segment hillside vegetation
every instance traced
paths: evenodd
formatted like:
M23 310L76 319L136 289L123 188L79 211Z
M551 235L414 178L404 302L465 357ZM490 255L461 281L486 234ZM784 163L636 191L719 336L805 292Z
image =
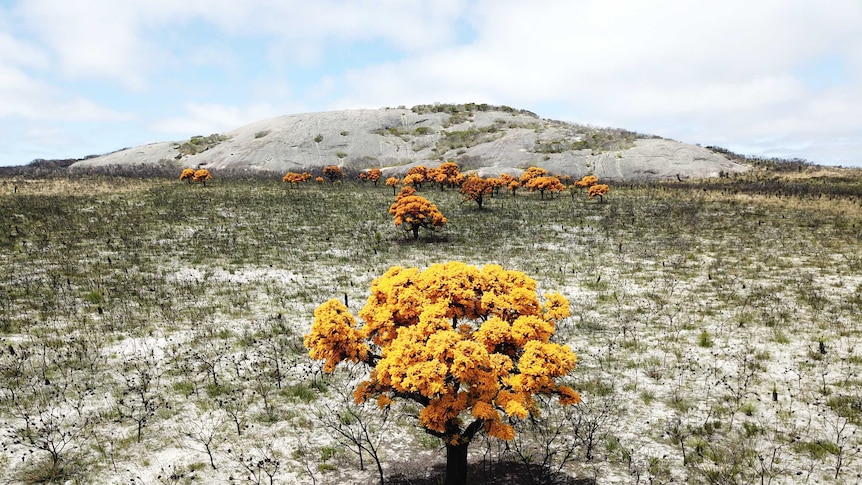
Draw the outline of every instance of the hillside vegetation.
M862 176L857 170L764 166L740 175L707 180L613 184L601 204L577 189L543 197L525 190L488 197L481 209L454 190L426 187L418 191L444 213L447 224L414 240L392 224L393 188L358 182L286 184L278 177L220 178L218 169L205 187L171 178L134 178L99 175L0 178L0 374L0 481L11 483L175 484L194 483L376 483L378 460L388 483L439 483L428 467L443 460L441 442L415 428L416 408L398 404L383 414L375 404L355 405L349 390L364 376L362 367L349 367L326 376L301 343L316 307L332 297L345 302L354 314L365 303L372 280L394 265L421 268L453 260L475 265L497 264L526 273L537 281L542 293L559 292L571 301L573 313L557 327L555 341L570 346L579 361L566 383L582 394L582 403L564 408L543 402L541 418L517 421L515 440L480 439L470 447L475 483L525 483L590 483L854 483L862 473L862 356L859 321L862 310ZM375 449L357 454L359 443Z

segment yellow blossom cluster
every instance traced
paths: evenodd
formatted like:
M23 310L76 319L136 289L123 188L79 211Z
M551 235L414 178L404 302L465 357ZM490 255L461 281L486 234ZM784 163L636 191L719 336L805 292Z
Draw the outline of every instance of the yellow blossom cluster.
M300 173L296 172L287 172L283 178L283 182L288 183L294 184L301 183L305 182L313 176L307 172Z
M199 169L194 172L193 177L194 182L201 182L205 184L205 181L212 179L210 172L206 169Z
M468 440L462 420L471 419L492 436L508 440L515 436L508 419L522 419L537 411L534 394L555 394L563 405L578 403L579 397L575 391L555 382L575 368L576 356L568 347L552 342L556 322L569 316L569 303L561 294L551 293L540 302L534 280L523 273L488 264L481 268L457 262L432 265L423 271L413 268L393 267L372 282L369 299L358 315L364 323L358 327L353 316L335 299L317 308L311 333L304 338L312 358L326 360L325 369L329 372L342 360L365 362L373 368L368 378L357 387L354 395L358 403L372 398L383 408L396 399L409 399L423 405L418 419L421 426L449 440Z
M590 187L598 183L598 178L594 175L585 175L581 180L576 181L574 185L579 188L585 188Z
M355 328L355 318L340 301L332 299L315 309L311 332L304 337L304 345L309 349L311 358L325 361L324 368L325 372L332 372L340 361L347 360L354 362L364 362L368 356L369 346L364 343L361 332Z
M194 176L195 170L191 168L186 168L182 170L179 180L181 181L186 180L190 182L192 181Z
M590 186L588 192L588 198L592 199L597 196L601 199L607 194L609 190L609 186L605 184L595 184L597 185Z
M394 225L399 226L404 225L406 229L413 232L414 238L418 238L418 230L421 228L429 228L443 226L448 221L435 205L423 197L417 195L413 195L415 189L405 187L397 197L396 202L391 205L389 212L393 215ZM412 194L410 190L414 191Z

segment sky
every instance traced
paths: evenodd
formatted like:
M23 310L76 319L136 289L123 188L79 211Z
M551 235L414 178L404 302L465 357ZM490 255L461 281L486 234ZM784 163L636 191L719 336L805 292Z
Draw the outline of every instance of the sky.
M0 0L0 165L22 165L35 159L78 158L144 144L225 132L255 121L282 115L359 108L379 108L438 103L488 103L532 111L541 117L600 127L613 127L705 146L718 146L749 156L805 159L823 165L862 166L862 1L858 0L314 0Z

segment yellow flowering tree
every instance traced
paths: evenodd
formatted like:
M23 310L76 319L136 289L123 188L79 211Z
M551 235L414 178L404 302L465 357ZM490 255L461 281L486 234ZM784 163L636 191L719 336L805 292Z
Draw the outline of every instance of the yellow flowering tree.
M587 175L574 183L575 187L580 188L587 188L592 186L598 184L598 178L594 175Z
M376 188L382 175L382 171L378 168L371 168L366 175L366 179L372 181Z
M431 265L424 271L414 268L393 267L372 283L367 303L358 313L362 325L338 299L330 300L316 309L311 330L303 339L311 358L324 360L324 370L331 373L341 361L365 364L369 369L369 377L357 386L353 394L357 403L373 399L382 409L399 400L415 402L421 407L417 422L426 432L443 440L447 453L445 485L466 484L467 450L472 438L481 432L506 441L514 438L513 420L539 414L535 395L557 395L561 406L580 402L578 393L556 381L576 368L576 355L566 346L551 342L556 323L569 316L569 302L559 293L548 294L540 301L534 280L523 273L492 265L477 267L458 262Z
M541 199L544 200L544 193L547 192L551 193L564 191L565 187L557 177L549 176L538 176L527 180L526 187L533 191L537 190L540 191Z
M531 179L548 175L548 171L543 168L531 166L522 173L518 181L523 185L527 183Z
M420 196L414 195L415 189L409 186L405 186L396 198L396 202L391 205L389 211L393 216L393 221L395 226L404 226L405 230L412 232L413 238L418 240L419 234L419 229L423 227L430 230L436 227L443 226L447 221L446 217L439 211L435 204Z
M416 186L417 189L421 189L421 184L427 180L427 173L428 169L424 166L421 165L410 168L403 179L403 183L406 185L411 185Z
M474 175L469 177L461 186L460 192L464 197L464 201L470 200L475 201L480 209L482 208L484 200L484 196L489 194L493 191L495 182Z
M385 183L387 186L391 186L393 189L393 195L396 195L397 186L401 183L399 179L395 177L390 177L386 179Z
M603 197L607 194L609 190L609 186L605 184L598 184L590 186L588 193L588 198L591 199L598 196L601 204L603 201Z
M293 185L300 183L306 182L312 176L307 172L300 173L296 172L287 172L283 178L283 182Z
M206 169L199 169L194 172L193 177L194 182L200 182L204 186L206 185L206 181L212 179L210 172Z
M186 180L187 180L190 185L194 177L195 171L194 169L190 168L185 168L181 173L179 180L181 181Z

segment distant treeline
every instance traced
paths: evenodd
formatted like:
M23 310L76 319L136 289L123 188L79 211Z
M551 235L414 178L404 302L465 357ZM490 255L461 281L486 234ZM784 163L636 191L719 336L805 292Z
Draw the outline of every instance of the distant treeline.
M755 167L777 172L801 172L807 168L814 167L814 163L807 160L798 158L788 159L773 157L774 158L751 157L733 152L725 148L716 146L707 146L705 148L719 154L723 155L729 159L737 162Z

